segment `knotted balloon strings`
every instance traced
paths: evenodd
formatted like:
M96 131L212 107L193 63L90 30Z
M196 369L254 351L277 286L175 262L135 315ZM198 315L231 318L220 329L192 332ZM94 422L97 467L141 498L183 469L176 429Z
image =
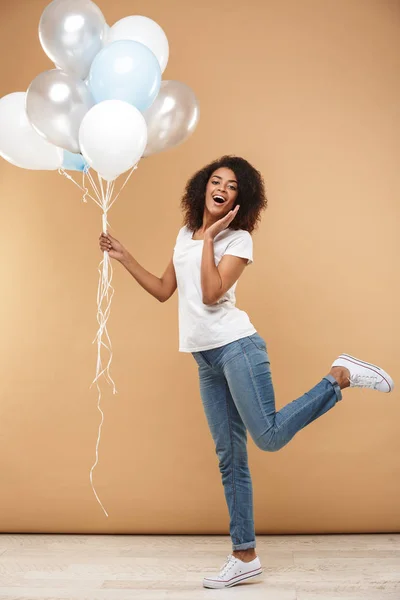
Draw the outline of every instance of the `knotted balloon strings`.
M95 450L95 461L90 471L90 481L93 492L104 513L108 518L108 514L97 493L93 483L93 473L99 461L99 448L104 420L104 414L101 407L102 392L98 381L103 375L108 384L112 386L113 394L117 393L115 384L110 374L110 368L113 354L111 340L108 332L107 325L111 310L112 301L115 291L112 285L113 273L112 265L107 250L103 254L103 259L98 266L99 278L97 297L97 320L99 327L93 343L97 343L96 375L90 387L96 384L98 395L97 408L101 416ZM58 171L70 180L84 192L83 201L87 202L86 197L91 199L102 209L102 224L103 234L108 232L108 212L128 182L133 172L137 167L137 163L131 170L117 195L113 198L115 180L111 182L105 182L98 174L98 187L91 173L87 168L83 173L82 187L62 168ZM85 177L87 178L92 188L95 197L89 194L85 184ZM104 362L102 356L105 352L106 357Z

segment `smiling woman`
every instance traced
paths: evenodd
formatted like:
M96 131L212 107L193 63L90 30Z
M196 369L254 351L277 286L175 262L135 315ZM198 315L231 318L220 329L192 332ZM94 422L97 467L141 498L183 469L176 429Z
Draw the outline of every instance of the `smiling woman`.
M242 229L252 233L261 218L261 213L267 206L267 200L262 176L249 162L240 157L227 155L209 164L200 170L188 181L181 204L184 215L184 224L193 231L202 234L199 230L203 227L204 203L211 216L213 209L218 208L219 212L214 214L221 217L237 205L240 205L239 213L232 224L231 229ZM216 196L221 196L224 201L221 208L216 200Z
M233 549L221 571L203 580L203 586L210 588L230 587L262 573L261 563L256 553L252 484L247 452L247 431L261 450L272 452L280 450L301 430L333 408L342 398L342 389L349 387L367 387L383 392L391 392L394 382L381 368L347 355L341 355L333 363L329 372L310 390L277 411L267 346L251 322L247 314L236 306L235 290L238 281L246 266L253 262L253 244L251 234L260 219L260 214L267 204L262 177L256 169L242 158L226 156L202 168L189 180L181 203L184 214L184 224L178 234L172 259L162 277L158 278L144 270L117 240L108 235L101 237L101 248L120 261L148 292L164 303L178 288L179 302L179 351L192 354L198 366L201 399L218 457L230 520L230 532Z
M238 188L237 181L234 172L225 167L220 167L213 175L210 182L211 192L213 198L216 203L222 204L230 200L230 196L234 197L236 200ZM213 188L218 190L213 194ZM233 179L228 179L229 177L233 177Z

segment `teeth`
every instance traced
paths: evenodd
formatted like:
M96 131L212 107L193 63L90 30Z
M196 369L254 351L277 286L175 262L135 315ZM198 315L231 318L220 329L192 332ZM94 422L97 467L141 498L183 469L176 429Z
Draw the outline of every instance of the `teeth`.
M214 200L220 199L221 200L224 202L226 200L221 196L216 195L215 197L214 195Z

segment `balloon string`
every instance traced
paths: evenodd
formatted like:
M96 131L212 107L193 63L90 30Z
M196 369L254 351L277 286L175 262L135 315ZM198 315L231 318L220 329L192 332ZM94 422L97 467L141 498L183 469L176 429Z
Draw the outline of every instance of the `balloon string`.
M92 343L97 342L97 352L96 375L90 387L95 383L98 391L98 408L101 414L101 421L99 426L96 444L96 457L95 462L90 471L90 480L92 488L96 498L106 515L108 515L101 502L95 489L93 482L93 473L98 463L98 451L101 439L102 427L104 420L104 414L100 406L102 396L99 381L103 375L107 382L113 389L113 394L117 393L116 386L110 374L110 369L113 355L111 341L107 328L107 324L110 314L112 301L115 291L112 285L113 273L113 268L107 251L104 251L103 258L99 266L99 279L97 297L97 319L99 326L96 336ZM98 189L92 177L91 182L99 197L103 213L102 217L103 233L107 233L109 225L108 220L108 213L110 206L110 202L114 187L114 182L107 182L106 187L100 175L98 177L99 186ZM102 351L108 353L108 362L103 366Z
M109 206L110 209L112 205L113 205L118 198L122 191L125 187L134 171L138 168L138 164L140 163L136 163L129 173L124 183L115 197Z
M84 194L83 199L82 197L83 202L87 203L87 197L94 201L98 204L94 198L88 193L88 189L85 187L83 187L72 178L63 168L58 168L58 173L64 176L69 180L73 182L80 190L84 192Z
M101 199L99 191L95 182L90 172L88 170L86 174L92 187L93 191L96 196L98 201L96 202L101 209L103 208Z
M83 171L82 186L85 191L82 201L85 203L87 203L88 189L85 185L85 174L87 173L88 169L85 168Z
M112 285L113 275L113 268L107 251L105 251L98 268L99 277L97 293L97 320L99 327L92 344L97 343L96 375L90 387L96 384L98 393L97 408L101 415L95 449L95 461L90 470L90 483L95 496L105 515L109 516L96 491L93 480L94 471L99 462L99 449L104 421L104 413L101 407L102 394L99 382L103 375L108 384L112 386L113 394L117 393L115 384L110 374L110 370L113 354L111 340L108 332L107 325L110 315L112 302L115 291ZM111 182L107 181L106 185L99 174L97 185L89 169L84 169L82 187L63 169L59 169L59 173L65 176L84 192L83 202L87 197L93 200L102 210L102 218L103 232L107 233L109 227L108 212L128 182L132 174L137 168L137 163L131 170L121 188L113 199L115 184L115 179ZM85 177L87 177L96 198L89 194L85 184ZM109 357L103 365L103 351Z
M100 499L97 493L93 483L93 472L97 465L99 461L99 446L101 437L101 433L104 420L104 414L102 410L100 405L101 401L101 389L97 383L98 394L98 398L97 407L101 415L101 421L98 430L98 434L95 451L96 459L95 457L95 462L92 467L90 471L90 481L92 489L97 500L107 518L109 516Z

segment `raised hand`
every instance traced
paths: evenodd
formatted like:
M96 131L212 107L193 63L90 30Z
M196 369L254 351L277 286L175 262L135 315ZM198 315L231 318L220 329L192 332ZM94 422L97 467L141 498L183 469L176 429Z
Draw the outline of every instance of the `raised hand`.
M240 207L238 204L234 209L228 212L224 217L220 219L206 230L205 237L213 239L220 233L224 230L229 227L229 226L236 216Z

